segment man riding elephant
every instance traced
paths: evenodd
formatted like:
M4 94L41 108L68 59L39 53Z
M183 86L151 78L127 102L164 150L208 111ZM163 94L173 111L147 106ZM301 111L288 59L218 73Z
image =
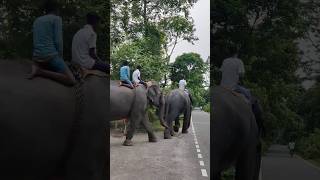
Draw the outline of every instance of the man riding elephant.
M120 81L110 81L110 111L111 115L110 120L128 119L129 123L126 136L126 139L122 145L129 146L133 145L132 140L134 134L136 129L140 124L147 130L149 142L156 142L157 139L154 133L148 116L147 109L149 105L153 105L158 109L160 122L165 128L167 126L164 122L164 110L165 106L164 99L158 84L154 82L149 82L148 88L141 84L132 89L125 86L120 86Z
M173 131L178 132L180 127L180 123L179 118L180 114L183 114L184 116L183 122L182 133L188 133L188 129L190 125L191 118L192 104L191 97L190 93L184 93L186 92L180 89L174 89L166 95L165 104L165 121L168 127L165 128L164 133L164 138L167 139L171 139L175 132ZM175 120L175 124L173 128L173 123Z
M212 105L213 127L212 133L213 141L212 160L213 168L213 180L221 180L221 173L234 164L236 171L235 180L258 180L261 158L261 145L260 138L263 130L262 113L262 109L257 98L251 95L250 91L239 85L239 80L245 73L243 62L237 57L237 48L231 46L230 50L232 57L225 59L221 68L222 74L222 78L220 86L213 87L211 98Z
M249 102L251 102L251 94L249 90L239 84L245 73L245 69L242 60L238 58L237 49L235 46L231 46L229 49L232 56L232 57L225 59L224 60L220 70L222 73L222 77L220 85L234 91L238 92L242 94L246 97Z
M62 19L58 15L58 10L59 4L53 0L49 0L45 2L44 9L46 14L36 19L33 24L33 58L34 63L32 66L32 71L28 78L32 79L37 76L40 76L52 79L61 83L69 86L73 86L76 82L75 78L66 64L63 59L63 40Z

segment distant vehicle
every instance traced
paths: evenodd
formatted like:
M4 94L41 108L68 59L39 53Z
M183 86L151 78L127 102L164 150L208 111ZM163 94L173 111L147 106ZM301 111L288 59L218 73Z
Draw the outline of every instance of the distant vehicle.
M194 110L202 110L201 107L194 107Z

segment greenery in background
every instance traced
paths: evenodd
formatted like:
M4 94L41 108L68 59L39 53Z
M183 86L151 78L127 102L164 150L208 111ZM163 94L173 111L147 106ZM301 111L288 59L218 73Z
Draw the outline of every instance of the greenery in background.
M0 10L2 17L0 17L0 58L4 59L15 58L24 58L31 59L32 55L32 25L34 20L39 16L44 15L43 8L43 0L4 0L0 2ZM102 21L98 33L98 40L97 44L98 48L98 53L103 59L107 58L109 47L108 43L109 10L109 1L99 0L81 1L83 0L67 0L69 1L57 0L61 5L59 14L63 20L64 48L64 59L68 61L71 59L71 47L73 35L86 23L85 15L89 12L94 11L102 17Z
M171 64L171 71L170 78L172 82L172 87L177 89L179 81L185 76L185 80L187 81L187 88L191 94L194 101L193 106L204 106L209 103L209 89L205 89L204 87L209 87L209 86L208 82L205 82L204 75L208 70L208 66L210 65L206 64L199 54L195 53L184 53L176 58L175 62Z
M302 87L301 82L296 73L297 69L302 67L300 50L298 49L297 40L302 39L308 39L307 33L311 31L315 32L319 41L319 28L318 24L320 20L319 8L309 8L312 7L318 7L315 1L285 0L280 1L260 0L249 1L247 0L215 0L211 5L211 33L212 37L211 46L211 57L213 60L210 68L213 73L211 80L212 85L218 85L222 75L217 72L222 63L223 59L229 57L228 47L233 46L240 47L239 56L243 61L245 65L246 73L244 84L247 88L251 89L252 93L260 99L264 112L264 119L267 135L264 139L264 144L277 143L287 144L292 139L298 141L300 137L308 138L301 141L310 143L310 147L315 147L315 129L319 124L319 85L314 86L317 90L311 89L307 91ZM319 153L312 152L315 156L312 158L319 158ZM313 63L319 63L318 57L317 60L309 60ZM314 46L319 49L319 42ZM308 147L304 143L301 147ZM316 151L320 151L319 147Z

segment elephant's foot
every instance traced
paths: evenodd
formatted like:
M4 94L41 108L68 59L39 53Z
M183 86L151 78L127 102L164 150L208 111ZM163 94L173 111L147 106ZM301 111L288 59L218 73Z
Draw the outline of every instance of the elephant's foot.
M186 130L182 130L183 135L184 134L188 133L188 132L187 128Z
M172 139L171 134L169 130L165 130L164 133L164 139L171 139L171 137Z
M133 142L131 140L127 139L123 142L124 147L125 146L133 146Z
M179 126L174 126L173 128L175 132L179 132Z
M157 142L157 138L156 137L154 134L148 134L149 142Z
M171 130L170 133L171 136L174 136L175 135L174 131Z
M149 138L149 142L157 142L157 138L153 137L154 138Z

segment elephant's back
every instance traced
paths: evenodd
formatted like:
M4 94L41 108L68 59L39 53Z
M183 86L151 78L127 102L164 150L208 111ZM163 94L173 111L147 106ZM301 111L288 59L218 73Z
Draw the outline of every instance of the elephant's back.
M58 83L44 78L37 78L30 80L25 78L31 67L31 63L14 61L6 61L0 60L0 120L0 143L1 151L0 155L1 163L1 167L5 162L8 169L16 168L22 174L34 171L45 174L50 172L39 172L43 169L53 169L57 162L61 157L65 149L72 125L75 115L75 96L73 90Z
M242 149L246 147L250 143L255 143L250 141L250 137L253 131L252 127L253 118L254 118L249 105L248 106L242 98L234 94L231 91L219 86L213 87L211 99L212 103L213 129L213 141L214 143L213 156L215 156L217 161L220 159L224 159L225 164L220 166L226 166L231 164L236 158L239 154ZM227 159L230 162L226 162Z

